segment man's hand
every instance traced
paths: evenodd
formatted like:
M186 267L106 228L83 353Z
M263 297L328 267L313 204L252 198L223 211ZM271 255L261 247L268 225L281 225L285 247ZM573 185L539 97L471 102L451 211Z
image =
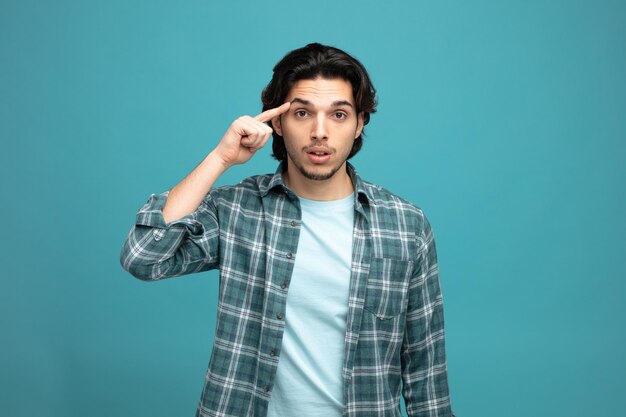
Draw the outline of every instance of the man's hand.
M265 123L287 111L291 104L288 102L276 108L270 109L254 117L246 116L240 117L233 122L220 141L213 152L217 156L223 161L225 167L229 167L233 165L247 162L253 156L255 152L263 147L274 131Z

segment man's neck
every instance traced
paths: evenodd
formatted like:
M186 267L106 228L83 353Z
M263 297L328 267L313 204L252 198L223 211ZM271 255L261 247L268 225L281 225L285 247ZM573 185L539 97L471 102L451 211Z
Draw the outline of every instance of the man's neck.
M288 164L287 170L283 174L283 180L286 186L300 197L311 200L326 201L338 200L346 197L355 191L345 163L331 178L324 180L314 180L304 177L292 164Z

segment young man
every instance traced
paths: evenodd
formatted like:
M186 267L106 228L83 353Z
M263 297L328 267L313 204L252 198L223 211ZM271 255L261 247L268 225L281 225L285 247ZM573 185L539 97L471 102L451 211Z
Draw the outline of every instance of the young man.
M120 254L122 267L141 280L154 280L218 268L221 274L215 342L196 416L320 416L400 416L401 387L409 416L451 416L445 355L443 310L435 245L431 228L422 210L377 186L362 180L347 160L361 149L363 128L376 108L375 90L362 63L340 50L315 43L289 53L275 66L272 80L262 93L263 112L255 117L244 116L234 121L213 151L176 187L159 195L152 195L139 212ZM211 188L220 175L231 166L247 162L273 134L273 154L281 162L275 174L250 177L235 186Z

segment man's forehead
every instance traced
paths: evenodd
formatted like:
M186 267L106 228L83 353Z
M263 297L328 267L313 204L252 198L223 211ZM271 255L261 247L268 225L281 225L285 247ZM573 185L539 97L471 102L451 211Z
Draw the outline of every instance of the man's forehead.
M292 101L297 98L300 103L305 102L309 104L329 104L341 102L348 103L354 106L354 100L352 91L352 87L350 82L341 78L333 78L331 79L318 77L314 79L308 79L300 80L294 83L285 101Z

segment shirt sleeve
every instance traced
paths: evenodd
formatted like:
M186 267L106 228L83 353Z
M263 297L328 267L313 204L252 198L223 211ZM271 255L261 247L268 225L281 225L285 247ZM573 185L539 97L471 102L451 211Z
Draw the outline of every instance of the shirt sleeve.
M403 385L403 393L407 412L409 417L448 417L453 416L450 402L445 351L443 304L440 285L435 240L430 224L424 215L422 233L417 233L418 252L409 288L409 296L406 320L406 326L403 341L401 358Z
M135 222L127 236L120 253L120 262L123 268L136 278L147 281L151 281L217 268L219 260L219 225L215 206L210 193L205 197L196 211L184 217L166 224L162 212L170 191L166 191L160 194L152 194L136 215Z

